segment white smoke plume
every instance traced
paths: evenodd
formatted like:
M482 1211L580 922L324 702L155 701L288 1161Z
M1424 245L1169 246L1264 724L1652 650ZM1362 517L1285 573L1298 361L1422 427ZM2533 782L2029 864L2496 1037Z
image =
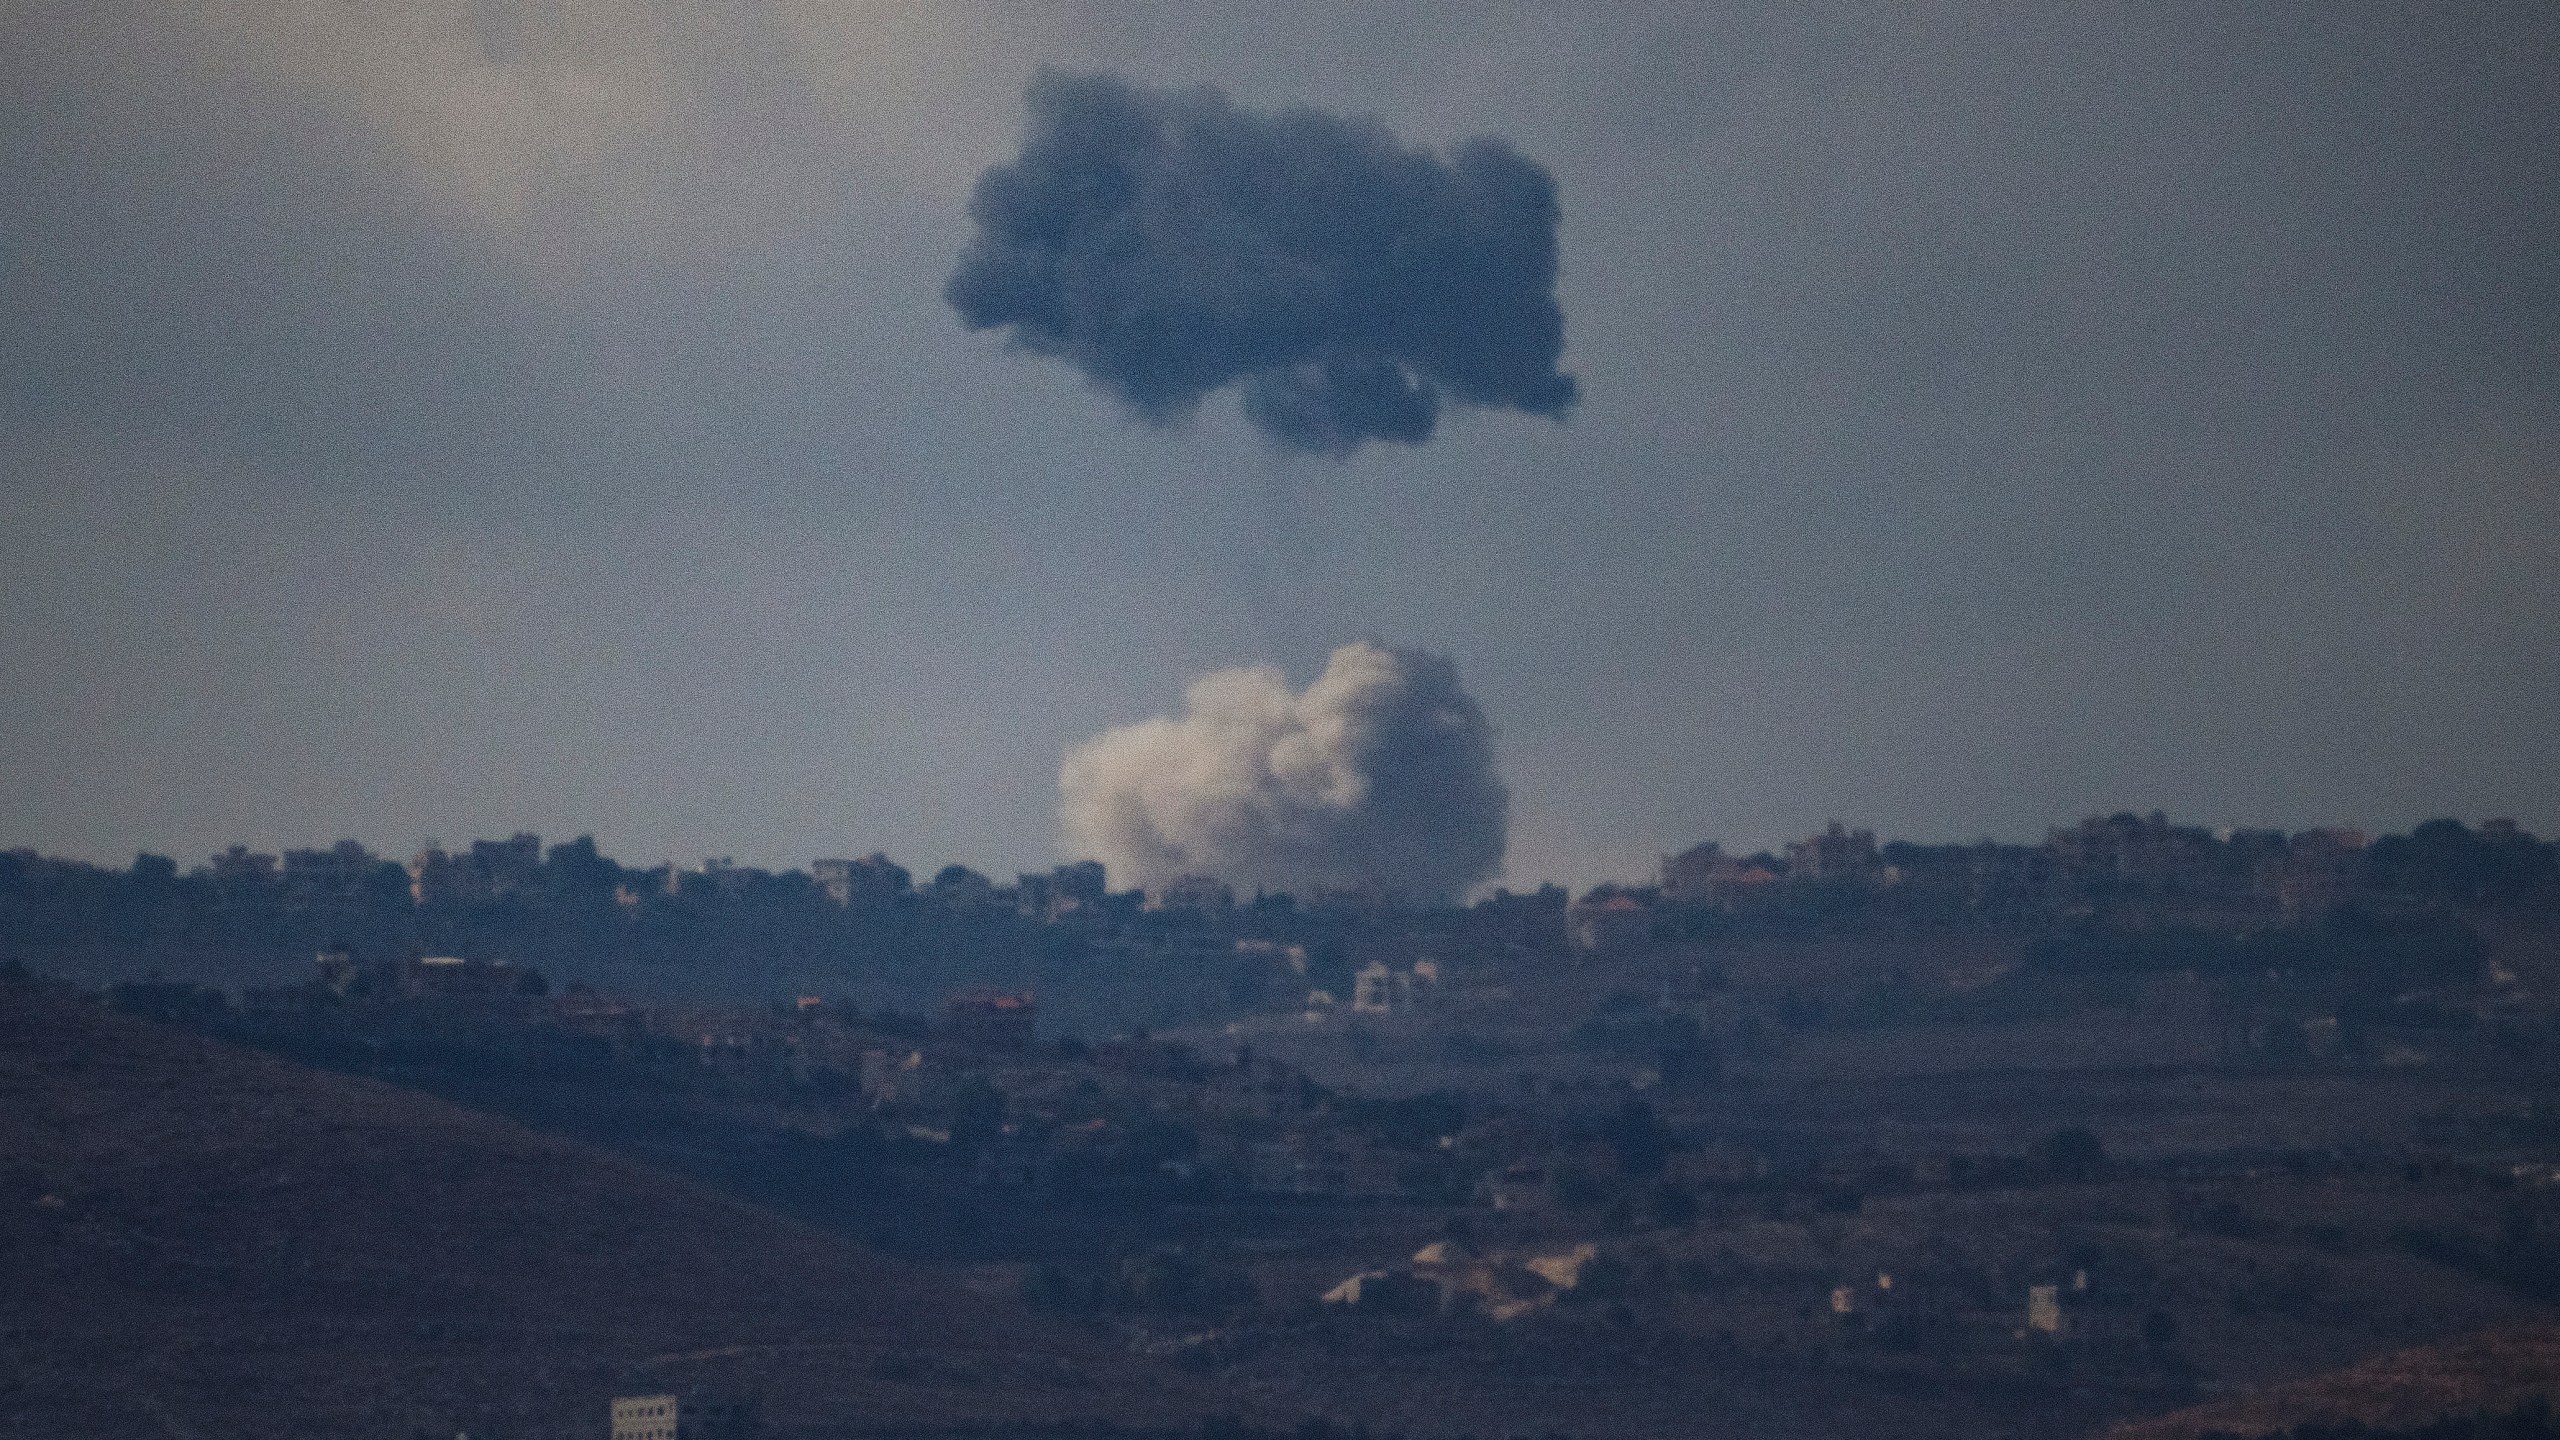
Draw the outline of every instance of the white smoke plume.
M1184 874L1213 875L1240 889L1312 891L1372 884L1419 898L1452 898L1498 871L1505 847L1509 794L1494 772L1490 727L1447 658L1361 642L1335 649L1322 675L1298 693L1275 666L1252 665L1211 672L1188 687L1183 713L1114 728L1067 751L1061 773L1063 829L1072 854L1102 860L1116 883L1155 889Z

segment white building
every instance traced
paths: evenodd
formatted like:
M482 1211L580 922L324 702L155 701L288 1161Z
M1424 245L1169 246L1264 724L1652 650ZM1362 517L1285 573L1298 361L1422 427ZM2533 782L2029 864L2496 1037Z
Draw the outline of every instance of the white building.
M613 1398L611 1440L744 1440L758 1432L757 1415L753 1402L732 1398L686 1397L671 1393Z
M1392 969L1383 961L1374 961L1355 974L1353 1008L1356 1013L1381 1014L1407 1007L1428 995L1439 977L1436 961L1425 959L1416 962L1410 970L1400 972Z
M2059 1335L2064 1325L2057 1284L2033 1285L2029 1288L2027 1315L2027 1330L2032 1333Z

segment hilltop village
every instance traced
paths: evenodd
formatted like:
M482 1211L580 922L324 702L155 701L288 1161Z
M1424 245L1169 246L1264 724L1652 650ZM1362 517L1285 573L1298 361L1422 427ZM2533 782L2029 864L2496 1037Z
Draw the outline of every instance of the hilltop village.
M1653 884L1599 886L1575 899L1555 885L1452 907L1375 891L1238 895L1213 877L1187 877L1150 892L1110 890L1102 866L1087 861L1002 884L958 864L921 883L887 857L814 860L805 871L771 872L719 860L633 869L602 855L589 837L549 846L530 833L390 861L352 841L269 856L238 845L183 873L173 859L144 853L126 870L0 851L0 940L14 959L65 975L124 980L149 969L235 991L299 982L310 954L340 947L375 958L436 953L515 963L619 993L760 999L814 989L929 1010L950 990L974 986L1044 991L1051 1028L1090 1037L1138 1026L1161 1027L1279 1006L1351 1004L1357 973L1376 962L1407 973L1422 959L1472 968L1671 943L1781 937L2006 933L2069 947L2159 951L2136 969L2216 968L2215 950L2321 930L2342 917L2399 946L2430 926L2455 945L2462 912L2532 907L2555 883L2554 847L2506 822L2437 821L2375 841L2354 830L2234 831L2175 825L2159 814L2093 817L2033 845L1884 843L1838 824L1774 853L1729 854L1712 842L1664 859Z
M2056 831L2042 845L1910 846L1837 825L1773 854L1694 847L1646 883L1423 907L1389 895L1239 896L1207 878L1140 895L1082 864L1000 885L955 866L920 884L882 856L779 875L722 865L638 870L529 836L387 863L352 847L106 871L18 854L0 857L1 959L90 980L110 1005L322 1066L385 1079L608 1147L998 1291L1227 1385L1342 1420L1419 1433L1674 1432L1702 1394L1785 1435L1848 1403L1913 1433L2067 1433L2547 1310L2560 1257L2560 874L2551 845L2510 825L2434 822L2405 835L2219 833L2123 814Z

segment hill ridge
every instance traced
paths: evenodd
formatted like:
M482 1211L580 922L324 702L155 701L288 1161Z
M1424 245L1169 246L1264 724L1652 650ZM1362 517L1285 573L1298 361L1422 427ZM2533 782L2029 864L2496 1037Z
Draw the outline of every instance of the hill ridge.
M2193 1440L2216 1431L2250 1438L2301 1426L2359 1424L2376 1429L2415 1427L2448 1416L2507 1411L2535 1398L2560 1399L2560 1322L2539 1321L2493 1329L2374 1357L2340 1369L2109 1428L2098 1440Z
M105 1010L47 982L0 980L0 1251L14 1284L0 1288L0 1435L407 1436L413 1431L518 1437L596 1435L614 1389L710 1385L759 1393L779 1430L931 1428L1077 1419L1180 1424L1213 1408L1189 1379L805 1224L601 1149L376 1081L317 1071Z

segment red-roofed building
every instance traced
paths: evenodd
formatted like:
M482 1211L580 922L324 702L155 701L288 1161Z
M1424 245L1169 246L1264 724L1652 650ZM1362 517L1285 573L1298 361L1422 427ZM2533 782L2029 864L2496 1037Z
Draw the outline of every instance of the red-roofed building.
M945 1007L944 1033L950 1040L989 1049L1014 1050L1028 1049L1033 1043L1036 1019L1036 1004L1031 994L984 991L951 996Z

